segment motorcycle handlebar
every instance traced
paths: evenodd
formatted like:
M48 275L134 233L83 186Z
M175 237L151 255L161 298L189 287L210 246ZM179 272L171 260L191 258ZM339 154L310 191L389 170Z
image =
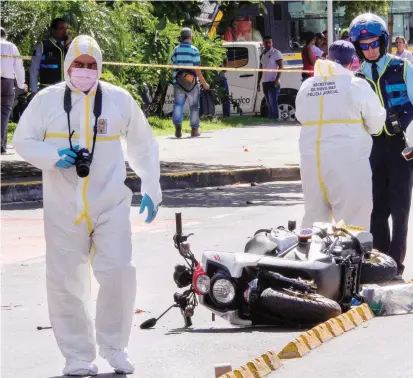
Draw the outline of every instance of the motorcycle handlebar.
M176 234L178 235L182 235L182 214L180 213L175 213L176 227Z

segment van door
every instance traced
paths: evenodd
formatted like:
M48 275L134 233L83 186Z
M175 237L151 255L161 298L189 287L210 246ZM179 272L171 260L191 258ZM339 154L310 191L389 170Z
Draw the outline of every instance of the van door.
M174 99L174 88L172 84L169 84L167 91L167 93L165 97L165 101L163 105L163 112L165 116L169 116L171 115L173 111Z
M232 95L233 100L240 104L243 113L252 113L254 110L254 101L257 85L258 72L228 71L227 70L226 75L228 81L230 97ZM247 44L243 46L225 46L227 50L228 66L236 68L259 68L257 55L259 51L254 44L248 45ZM231 113L237 113L237 110L231 106Z

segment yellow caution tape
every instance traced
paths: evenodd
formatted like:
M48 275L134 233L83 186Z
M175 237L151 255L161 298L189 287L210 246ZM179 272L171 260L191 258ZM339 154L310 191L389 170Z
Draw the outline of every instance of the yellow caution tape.
M132 67L153 68L176 69L187 69L189 68L202 70L221 71L249 72L283 72L290 73L294 72L303 73L309 73L314 72L310 70L294 69L274 69L252 68L241 68L206 66L195 66L173 65L159 64L139 63L117 62L102 62L103 65L125 66ZM0 58L6 58L27 60L31 60L31 56L22 56L1 54Z

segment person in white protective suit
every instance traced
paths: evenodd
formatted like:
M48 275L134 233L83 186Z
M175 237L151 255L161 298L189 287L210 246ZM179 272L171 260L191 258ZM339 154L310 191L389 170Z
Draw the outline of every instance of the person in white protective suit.
M299 143L301 163L301 174L305 205L305 213L301 228L311 228L314 222L329 222L342 220L347 224L362 227L369 231L372 206L372 175L369 160L372 144L371 134L375 134L381 130L386 117L386 113L377 96L364 78L356 77L348 68L356 52L352 44L346 41L337 41L329 47L328 60L318 60L315 65L314 76L303 83L296 98L296 117L302 126Z
M44 89L31 101L21 118L13 139L13 144L19 155L43 171L43 193L46 246L46 266L49 313L53 330L59 347L67 362L62 374L74 376L97 375L94 325L87 308L88 298L90 294L89 261L99 285L96 313L96 337L100 355L105 358L117 373L133 373L134 368L127 355L127 348L132 322L136 291L136 274L132 259L130 212L132 193L124 184L126 177L125 163L120 138L126 141L129 164L141 179L142 198L140 214L146 209L148 214L145 222L151 222L156 216L158 205L161 201L159 152L157 142L144 115L128 91L98 80L102 71L102 54L97 42L89 36L81 35L73 40L64 62L65 82ZM88 176L76 167L77 152L84 148L94 153ZM73 132L73 149L69 143L69 133Z

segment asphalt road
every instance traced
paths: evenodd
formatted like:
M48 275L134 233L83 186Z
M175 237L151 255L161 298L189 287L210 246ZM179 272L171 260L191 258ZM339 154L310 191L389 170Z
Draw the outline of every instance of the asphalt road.
M139 330L140 323L150 317L158 315L172 303L172 295L177 289L172 278L173 266L181 260L172 243L174 231L174 213L182 210L185 232L195 232L190 245L199 259L203 250L208 249L242 252L247 239L259 228L286 225L288 220L300 220L303 214L303 203L300 183L272 183L254 187L242 186L166 192L163 206L156 221L150 225L145 225L135 206L132 210L134 257L138 274L138 292L135 308L145 311L135 315L129 350L132 359L138 368L132 377L155 378L208 378L214 376L214 363L230 362L235 368L271 349L278 351L300 333L296 331L269 328L255 329L238 329L217 318L213 323L210 312L197 306L192 329L183 329L183 321L178 310L172 311L161 320L154 330ZM51 330L36 331L36 326L49 326L45 287L44 243L41 206L3 207L1 220L2 248L2 355L1 374L3 378L28 377L60 377L64 362L57 347ZM301 360L290 361L272 376L295 377L339 377L334 372L341 371L341 377L413 378L412 364L410 376L406 370L411 359L413 324L411 315L373 320L368 326L362 327L324 345ZM111 367L98 356L97 362L101 377L110 377ZM413 278L413 253L408 253L406 277ZM97 287L93 279L92 296L96 299ZM350 374L349 366L365 375ZM413 249L413 237L409 236L409 246ZM364 360L364 364L354 362L355 357ZM393 365L402 366L402 371L394 369ZM385 364L386 357L391 359L391 364ZM364 348L363 340L371 342Z

